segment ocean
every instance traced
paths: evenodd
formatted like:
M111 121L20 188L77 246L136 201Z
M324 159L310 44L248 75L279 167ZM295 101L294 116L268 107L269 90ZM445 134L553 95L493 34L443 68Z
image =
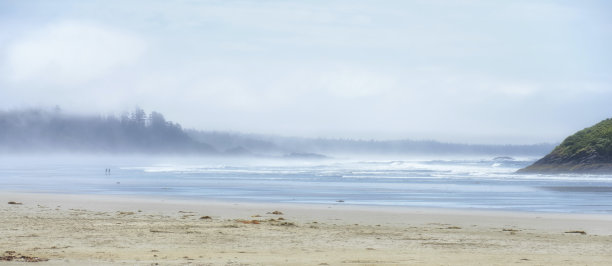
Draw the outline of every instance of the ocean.
M5 156L0 157L0 191L50 193L121 195L191 199L260 202L322 204L340 204L382 206L503 210L514 211L572 213L612 213L612 175L534 175L516 174L515 171L532 163L536 158L446 158L442 159L426 158L383 158L375 159L353 158L315 159L180 157L163 157L67 155Z

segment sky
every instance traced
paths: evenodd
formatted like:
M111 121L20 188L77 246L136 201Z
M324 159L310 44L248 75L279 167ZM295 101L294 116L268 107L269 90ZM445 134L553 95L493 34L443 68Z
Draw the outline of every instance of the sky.
M293 136L371 139L407 139L470 143L524 144L561 141L569 134L612 116L612 1L565 1L411 0L401 1L276 1L272 0L252 1L60 1L0 0L0 108L6 110L23 108L60 106L64 111L93 114L118 114L138 106L148 111L157 111L186 128Z

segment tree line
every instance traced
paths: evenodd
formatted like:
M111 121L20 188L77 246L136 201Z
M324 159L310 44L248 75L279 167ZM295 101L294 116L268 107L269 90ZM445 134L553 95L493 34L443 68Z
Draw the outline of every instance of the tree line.
M90 116L66 114L57 108L53 110L35 109L0 111L0 149L7 151L83 151L106 152L176 152L207 153L215 151L208 145L194 140L184 132L180 124L167 121L161 113L156 112L146 113L142 108L136 108L117 117L113 115L99 116Z
M63 113L59 108L50 110L46 109L30 109L6 111L0 111L0 152L36 152L40 151L57 152L79 151L88 152L153 153L170 153L183 154L190 153L241 156L252 155L279 156L297 153L348 154L402 154L427 155L472 154L507 155L544 155L555 147L551 144L523 145L479 145L444 143L433 141L398 140L390 141L339 139L307 138L192 130L184 130L180 124L166 120L162 114L154 111L149 113L138 107L119 116L111 115L79 115Z

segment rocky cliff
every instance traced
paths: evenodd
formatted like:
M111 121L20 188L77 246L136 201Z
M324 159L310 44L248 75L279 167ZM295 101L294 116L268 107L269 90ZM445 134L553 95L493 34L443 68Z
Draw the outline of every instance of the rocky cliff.
M612 119L606 119L591 127L582 130L568 137L550 153L530 166L519 170L518 173L583 173L606 174L612 174Z

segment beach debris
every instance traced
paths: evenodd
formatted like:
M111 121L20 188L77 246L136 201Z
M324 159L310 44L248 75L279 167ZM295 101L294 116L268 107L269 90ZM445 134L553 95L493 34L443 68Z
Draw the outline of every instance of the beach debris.
M502 231L507 232L516 232L521 231L516 229L511 229L503 228Z
M279 226L288 226L292 227L293 226L298 226L295 223L291 222L283 222L276 224Z
M155 229L149 229L149 232L156 233L172 233L169 231L167 231Z
M512 229L504 228L503 227L502 232L509 232L511 236L512 235L516 235L516 232L518 232L522 230Z
M244 220L238 219L235 221L240 223L247 224L260 224L260 221L258 220Z
M9 201L8 204L13 205L22 205L22 203L20 202L13 201Z
M341 261L342 263L359 264L372 264L389 263L398 263L396 262L388 261L370 260L363 260L360 259L356 260L345 260Z
M225 225L221 226L224 228L238 228L238 226L233 224L229 225ZM220 232L221 234L223 233L221 232Z
M209 219L213 219L209 216L202 216L198 219L204 220Z
M257 214L250 216L254 218L261 217L263 217L261 215Z
M449 226L445 229L463 229L461 227L455 226Z
M577 234L585 235L588 234L584 231L578 230L574 230L572 231L567 231L564 233L568 233Z
M272 212L268 212L267 214L282 215L283 213L283 212L276 210Z
M48 261L48 259L44 258L29 256L18 254L14 251L5 251L3 256L0 256L0 261L5 261L26 262L39 262Z
M344 200L337 200L335 201L339 203L346 202Z
M129 211L119 211L118 214L121 215L133 215L136 213Z

